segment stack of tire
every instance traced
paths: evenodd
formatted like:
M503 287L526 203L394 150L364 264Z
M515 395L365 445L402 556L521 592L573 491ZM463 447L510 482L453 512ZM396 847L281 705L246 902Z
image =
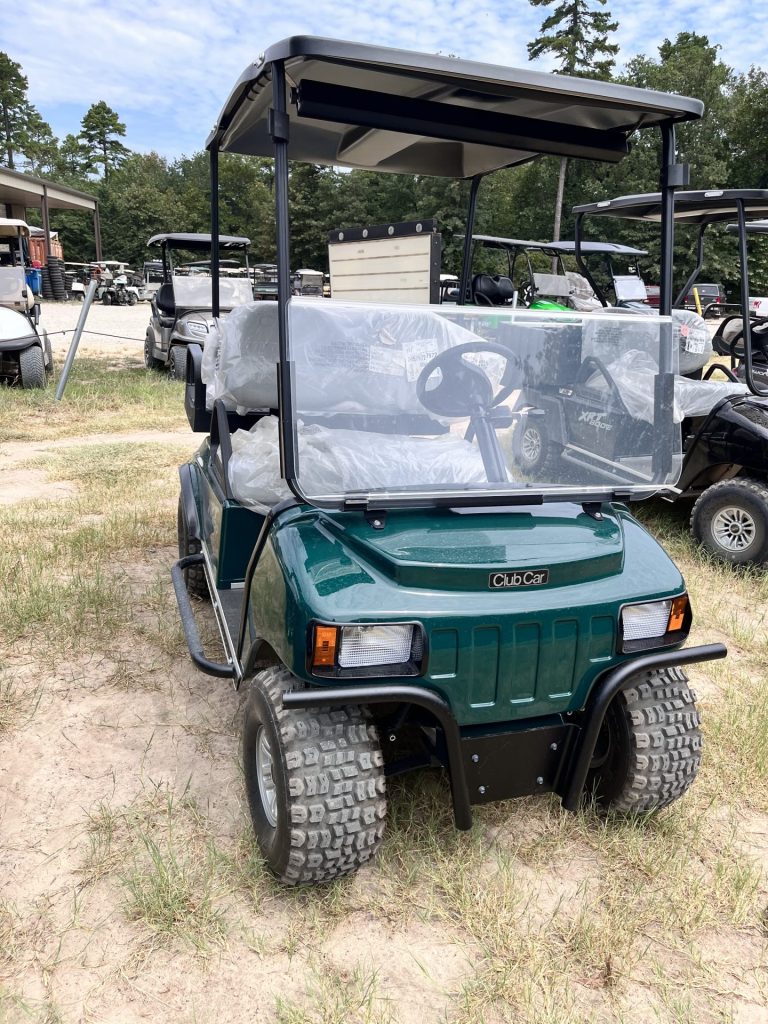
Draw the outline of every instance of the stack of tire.
M54 294L50 274L48 266L44 266L41 268L42 290L42 297L46 300L54 300Z
M74 271L66 271L64 276L65 290L67 298L72 298L72 286L74 282L76 276Z
M57 257L49 256L47 263L53 297L57 301L65 301L67 295L65 283L65 277L64 264L63 260Z

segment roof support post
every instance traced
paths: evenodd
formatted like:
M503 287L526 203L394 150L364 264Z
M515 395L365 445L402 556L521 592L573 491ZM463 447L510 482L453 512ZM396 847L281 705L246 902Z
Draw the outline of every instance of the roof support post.
M695 282L698 278L704 263L704 234L709 222L705 222L700 225L697 238L696 249L696 265L683 287L675 299L674 304L677 307L683 306L686 298Z
M219 257L219 200L218 177L218 142L214 141L209 148L210 166L210 198L211 220L211 264L212 286L212 316L217 319L220 315L220 280Z
M591 273L583 257L581 246L582 223L584 214L580 213L576 215L574 225L574 256L580 272L587 280L592 288L596 296L604 308L608 306L607 299Z
M676 137L674 122L666 121L661 126L662 141L661 196L661 256L660 279L660 315L667 316L671 315L674 259L674 191L685 184L687 168L675 163Z
M103 256L102 249L102 243L100 217L98 201L94 206L93 215L93 223L95 247L95 259L97 262L101 262Z
M41 207L44 236L44 245L46 257L46 263L50 258L51 254L50 235L50 226L47 188L44 184L41 200Z
M473 244L473 236L478 193L482 179L482 175L476 175L471 180L471 184L465 233L462 268L458 301L458 305L464 305L467 299L470 283L470 274L472 266Z
M298 443L294 418L292 413L291 372L288 349L288 305L291 293L290 282L289 173L288 153L289 133L289 120L287 108L285 67L282 61L276 61L271 65L273 105L269 113L269 131L273 142L275 157L274 193L275 197L279 348L278 383L281 472L289 486L295 492L296 465L295 455Z
M749 275L745 201L739 198L736 203L738 223L738 236L740 271L742 319L743 326L742 335L742 342L744 346L744 358L745 378L750 391L759 396L768 397L768 390L758 385L754 380L752 363L751 328L749 304Z

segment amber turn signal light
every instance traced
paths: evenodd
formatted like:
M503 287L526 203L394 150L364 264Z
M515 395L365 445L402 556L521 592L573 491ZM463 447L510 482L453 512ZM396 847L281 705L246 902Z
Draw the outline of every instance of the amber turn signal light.
M685 594L673 599L667 628L668 632L675 632L681 630L684 625L685 616L688 605L688 596Z
M314 639L312 663L313 667L334 667L336 660L336 654L338 638L338 628L334 626L316 626L314 630Z

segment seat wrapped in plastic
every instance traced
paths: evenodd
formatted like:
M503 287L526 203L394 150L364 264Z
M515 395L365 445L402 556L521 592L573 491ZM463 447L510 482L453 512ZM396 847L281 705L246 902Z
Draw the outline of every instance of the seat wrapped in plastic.
M653 424L655 383L658 373L657 363L647 352L631 349L606 365L606 369L613 381L629 414L633 417ZM674 393L674 421L679 424L684 418L705 416L724 398L747 394L747 386L726 381L694 380L681 376L675 376ZM585 382L587 387L608 393L609 385L601 371L595 371Z
M418 437L330 428L318 425L299 423L297 432L302 485L307 492L314 495L346 493L384 488L391 489L451 483L459 486L487 482L480 452L476 446L453 434L431 437ZM278 422L275 416L264 416L249 431L239 430L232 435L232 454L229 461L229 479L233 494L241 503L271 506L291 494L280 474Z
M353 309L330 301L292 300L289 309L291 337L297 339L290 352L292 362L312 369L312 375L302 371L302 395L304 412L376 414L405 413L423 415L424 409L416 396L415 381L426 363L441 351L464 342L477 341L477 336L445 317L415 306L407 312L383 308ZM239 307L218 324L217 335L206 342L202 370L209 405L221 398L228 409L243 413L277 409L278 313L277 303L257 302Z
M582 274L571 271L566 271L565 276L570 287L570 294L567 302L574 310L582 312L593 312L603 308L587 278Z

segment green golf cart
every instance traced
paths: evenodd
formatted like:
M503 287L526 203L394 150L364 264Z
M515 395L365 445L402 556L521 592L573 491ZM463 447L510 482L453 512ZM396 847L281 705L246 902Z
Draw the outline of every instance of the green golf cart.
M297 36L274 45L239 78L208 141L212 182L212 236L218 235L218 153L224 151L275 157L278 301L235 308L200 347L188 348L186 405L190 424L207 435L195 456L180 469L179 558L171 571L191 657L200 670L248 688L243 735L244 778L256 838L270 870L286 885L325 882L368 863L382 842L387 811L387 777L414 769L442 766L448 773L457 828L471 828L473 804L553 791L573 810L587 797L615 810L636 813L662 808L683 794L696 776L701 754L699 715L682 666L725 656L722 644L683 649L692 617L683 577L662 549L634 519L627 504L675 481L682 455L670 397L676 360L669 315L674 189L682 177L673 157L675 123L700 117L700 101L609 84L333 40ZM545 154L616 162L626 155L633 130L653 126L662 133L665 243L660 317L478 308L463 304L478 189L485 174ZM408 306L291 297L288 192L288 160L472 179L459 304ZM616 430L608 414L561 474L527 480L515 467L511 443L527 417L510 396L536 381L568 385L638 347L646 354L651 397L634 430ZM226 656L215 661L201 648L194 598L210 598ZM213 317L217 316L218 247L213 244Z

